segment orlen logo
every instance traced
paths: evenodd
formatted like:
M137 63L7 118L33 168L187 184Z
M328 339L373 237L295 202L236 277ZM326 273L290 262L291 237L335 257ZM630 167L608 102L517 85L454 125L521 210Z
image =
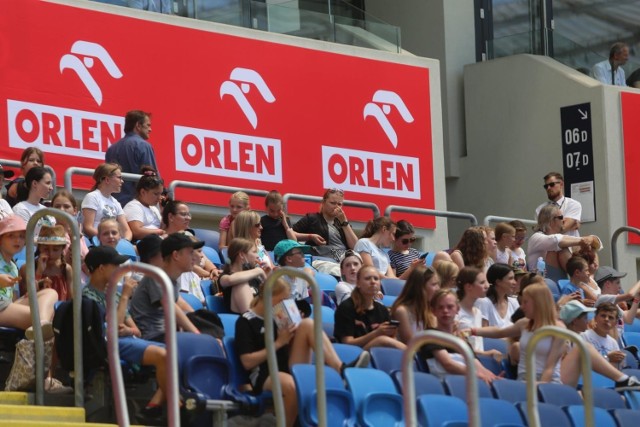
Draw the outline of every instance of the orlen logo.
M421 200L420 177L420 163L419 158L391 154L349 149L341 147L322 146L323 178L323 188L331 188L336 187L360 193ZM393 92L384 90L378 90L373 94L372 102L368 102L364 108L364 119L370 116L374 117L381 126L392 145L397 149L398 139L396 132L387 118L391 111L391 107L395 107L405 122L412 123L414 119L399 95Z
M75 42L72 46L70 54L65 54L60 60L60 70L61 74L66 68L74 71L85 86L98 105L101 105L103 100L102 91L89 71L94 65L94 58L101 62L108 73L115 79L120 79L123 75L106 49L100 45L96 43L79 40Z
M396 149L398 144L398 138L396 132L387 117L391 111L391 107L395 107L404 121L407 123L411 123L415 120L399 95L394 92L383 90L377 90L373 96L372 101L366 104L363 111L364 119L370 116L376 119L392 144Z
M279 139L250 135L246 135L224 131L204 129L182 126L174 126L174 135L176 170L186 172L267 182L282 183L281 141ZM223 82L220 87L220 98L230 95L236 102L254 129L258 128L258 118L246 95L252 87L256 88L262 99L269 103L275 102L275 98L259 73L253 70L244 68L234 68L230 75L230 79Z
M263 100L269 103L273 103L276 99L260 74L254 70L239 67L232 70L229 80L223 82L220 87L220 98L223 99L225 95L229 95L233 97L254 129L256 129L258 124L258 119L255 111L245 94L249 93L253 85L256 88Z

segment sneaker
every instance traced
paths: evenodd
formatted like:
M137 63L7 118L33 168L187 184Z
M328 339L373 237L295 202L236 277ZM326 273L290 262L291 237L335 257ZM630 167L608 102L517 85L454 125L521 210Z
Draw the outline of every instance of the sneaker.
M138 422L148 426L163 426L167 424L167 420L163 416L163 406L153 406L151 407L146 407L138 413L136 417Z
M614 387L615 391L619 392L626 391L640 391L640 382L637 377L633 376L629 376L626 380L622 381L616 382Z
M345 369L350 368L361 368L368 367L370 362L370 354L368 351L364 351L355 359L347 364L343 364L341 368L341 375L345 375L344 374Z
M41 325L43 338L44 342L51 340L54 336L53 326L52 326L51 322L46 322ZM35 336L34 331L32 326L25 330L25 335L26 339L33 341Z
M45 392L52 394L69 394L73 393L73 387L64 386L57 378L50 377L45 380L44 388Z

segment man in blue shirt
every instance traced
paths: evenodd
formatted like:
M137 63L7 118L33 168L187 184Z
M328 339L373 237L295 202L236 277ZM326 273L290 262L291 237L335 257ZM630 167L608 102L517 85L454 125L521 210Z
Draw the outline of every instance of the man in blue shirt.
M139 174L142 166L148 165L158 170L154 151L152 146L148 141L151 130L151 114L138 110L128 111L125 117L125 127L124 125L125 136L106 150L105 161L119 164L122 168L122 172L129 173ZM123 207L130 201L135 198L136 193L135 188L137 183L133 182L125 181L122 186L121 192L113 195Z
M593 77L603 83L608 84L627 87L625 73L621 66L625 65L629 58L629 48L627 44L622 42L617 42L611 47L610 52L609 59L598 63L593 66L592 73Z

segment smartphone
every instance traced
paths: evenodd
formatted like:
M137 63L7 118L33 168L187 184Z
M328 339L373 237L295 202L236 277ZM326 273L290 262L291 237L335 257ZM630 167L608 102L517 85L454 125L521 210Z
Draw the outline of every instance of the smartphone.
M419 257L419 259L426 259L427 255L428 257L428 252L426 252L422 254Z
M396 320L390 320L389 323L391 325L397 327L399 326L400 322Z

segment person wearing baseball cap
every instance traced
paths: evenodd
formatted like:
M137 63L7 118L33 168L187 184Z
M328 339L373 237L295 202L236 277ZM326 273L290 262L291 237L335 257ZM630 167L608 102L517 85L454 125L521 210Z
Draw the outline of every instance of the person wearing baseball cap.
M312 277L315 277L315 271L311 268L305 268L305 259L304 254L311 254L311 247L307 245L302 245L293 240L286 239L278 242L274 248L274 257L276 261L280 266L301 269ZM300 278L287 276L282 276L290 284L290 298L295 300L298 307L301 312L305 317L309 317L311 313L311 306L306 300L309 296L309 283Z
M136 245L140 261L144 263L158 266L162 264L161 246L163 239L155 234L150 234L139 240Z
M160 254L162 258L162 263L156 266L164 270L172 282L176 307L176 323L183 331L199 333L199 331L187 317L185 312L192 312L193 308L180 296L180 290L177 280L182 273L192 271L194 265L193 250L204 246L204 242L194 241L185 233L170 233L160 244ZM140 329L143 338L148 340L164 342L164 311L161 303L164 289L150 277L146 276L141 280L132 297L130 307L131 314ZM153 254L157 249L157 241L145 247L146 242L141 249L146 252L144 258L149 260L154 259L147 250Z
M565 324L567 328L579 334L585 331L588 326L587 314L591 312L595 312L595 308L586 306L579 301L575 300L571 300L560 309L559 317Z
M151 366L155 367L158 388L141 414L145 422L159 418L162 413L162 407L166 394L166 351L163 344L146 340L140 339L141 333L128 310L129 301L138 283L128 277L124 282L121 292L116 292L116 299L119 329L119 358L133 365ZM109 246L97 246L89 249L84 261L90 273L89 283L83 288L82 295L97 302L106 314L106 291L111 277L119 266L129 260L128 256L121 255L113 248Z
M621 339L624 332L624 323L632 324L636 316L640 302L640 282L636 283L628 292L623 292L620 278L626 277L627 273L620 272L609 266L600 266L595 273L594 278L601 290L601 295L598 296L595 305L597 307L603 303L611 303L618 306L619 314L617 324L619 346L623 347ZM622 301L627 301L628 308L626 311L618 305Z

